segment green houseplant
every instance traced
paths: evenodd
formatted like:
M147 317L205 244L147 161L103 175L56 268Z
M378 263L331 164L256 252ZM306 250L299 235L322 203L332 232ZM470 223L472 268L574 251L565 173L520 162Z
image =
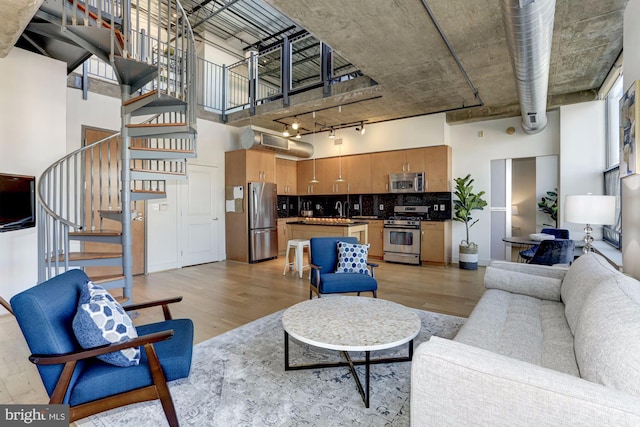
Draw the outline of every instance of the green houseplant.
M478 222L478 219L473 219L471 215L473 210L483 210L487 203L482 197L485 193L483 190L478 193L473 193L473 180L469 174L463 178L457 178L454 180L456 184L454 194L458 199L453 201L454 205L454 220L465 223L466 235L466 239L461 242L459 248L459 264L461 269L477 270L477 244L470 241L469 234L469 229Z
M557 196L557 188L552 191L547 191L545 196L541 196L541 201L537 203L539 211L546 213L550 216L554 223L552 224L543 224L545 225L549 225L553 227L557 227L557 215L558 211Z

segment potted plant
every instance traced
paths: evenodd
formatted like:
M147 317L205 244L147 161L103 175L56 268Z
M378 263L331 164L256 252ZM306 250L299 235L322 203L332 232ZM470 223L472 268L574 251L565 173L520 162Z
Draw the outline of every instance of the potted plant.
M553 227L557 227L557 215L558 211L557 198L557 188L552 191L546 191L547 196L542 196L540 202L538 202L538 209L543 212L549 215L554 222L554 224L543 224L545 225L549 225Z
M476 270L478 262L478 249L477 244L470 241L469 234L469 230L479 219L473 220L471 213L472 210L483 210L487 203L482 197L486 192L481 191L477 194L473 193L473 180L469 174L463 178L457 178L454 180L456 184L454 194L458 199L453 201L454 205L454 220L465 223L466 233L466 239L461 241L459 248L459 265L461 269Z

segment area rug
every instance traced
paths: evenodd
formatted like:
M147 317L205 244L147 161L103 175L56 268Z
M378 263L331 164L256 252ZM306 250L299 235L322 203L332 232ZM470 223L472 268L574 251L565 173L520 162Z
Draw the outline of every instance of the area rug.
M409 426L410 362L373 365L371 369L371 408L366 408L347 367L294 371L284 371L283 331L281 321L282 311L262 318L196 345L194 349L192 368L189 378L171 382L170 387L181 426L343 426ZM167 425L159 400L131 405L99 414L77 422L80 427L112 427L117 426L154 427ZM433 335L452 339L464 322L464 318L417 310L422 322L421 331L415 341L416 347ZM292 364L334 361L339 359L339 353L306 345L291 339L290 354ZM372 352L372 358L406 355L407 345L395 350ZM358 367L362 379L365 367Z

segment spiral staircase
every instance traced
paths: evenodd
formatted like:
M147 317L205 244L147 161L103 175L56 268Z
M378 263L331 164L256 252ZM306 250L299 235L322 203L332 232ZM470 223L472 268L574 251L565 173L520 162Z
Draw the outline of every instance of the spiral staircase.
M45 0L28 28L49 56L66 55L69 71L93 54L111 65L117 77L122 99L120 132L79 149L65 156L47 168L40 178L37 189L38 219L39 283L72 268L110 267L117 273L104 275L89 275L93 281L108 289L122 289L122 297L132 300L132 222L139 218L140 206L147 200L165 197L166 181L187 178L187 159L196 156L196 53L194 37L186 15L179 2L174 0Z

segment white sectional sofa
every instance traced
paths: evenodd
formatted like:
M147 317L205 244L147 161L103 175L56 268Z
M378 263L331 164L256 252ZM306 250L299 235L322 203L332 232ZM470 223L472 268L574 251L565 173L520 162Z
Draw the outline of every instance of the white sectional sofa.
M604 258L595 254L586 254L577 259L569 269L495 261L485 271L485 292L465 324L452 341L435 337L417 347L412 364L411 391L411 426L453 425L524 426L563 425L620 426L640 426L640 282L614 270Z

